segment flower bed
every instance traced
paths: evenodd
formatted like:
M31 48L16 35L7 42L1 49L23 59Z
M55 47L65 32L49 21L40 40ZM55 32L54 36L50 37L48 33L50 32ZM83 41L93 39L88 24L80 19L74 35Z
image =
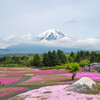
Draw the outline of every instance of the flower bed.
M38 76L34 76L32 77L28 80L25 82L37 81L44 80Z
M19 81L23 79L23 77L0 77L1 84L2 82L4 85L8 84Z
M29 85L51 85L58 84L59 81L60 82L67 81L68 80L69 82L70 79L71 78L64 75L56 74L52 74L54 75L37 75L32 77L28 80L18 84L19 85L25 86L26 84L26 86ZM67 82L69 83L65 82L61 84L70 84L72 83ZM62 83L59 83L60 84Z
M4 94L0 94L0 97L6 96L10 94L11 93L2 93Z
M26 90L26 88L24 87L19 87L21 88L17 87L13 87L15 88L10 88L6 91L12 92L16 92Z
M76 74L75 78L77 78L87 77L92 78L90 79L94 80L98 82L100 82L100 73L88 72L80 72ZM71 77L73 75L70 73L66 73L68 74L61 74L64 75Z
M23 87L18 88L20 87L3 87L5 88L0 88L0 97L3 97L8 95L13 94L17 92L27 90L27 88Z

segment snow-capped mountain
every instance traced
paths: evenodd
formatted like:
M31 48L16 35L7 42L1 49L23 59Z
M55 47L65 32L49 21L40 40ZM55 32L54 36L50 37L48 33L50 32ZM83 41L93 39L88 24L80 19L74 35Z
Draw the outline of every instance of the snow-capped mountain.
M51 40L55 40L65 37L65 35L61 32L59 30L51 29L52 30L48 30L44 32L37 36L37 40L46 40L50 41Z

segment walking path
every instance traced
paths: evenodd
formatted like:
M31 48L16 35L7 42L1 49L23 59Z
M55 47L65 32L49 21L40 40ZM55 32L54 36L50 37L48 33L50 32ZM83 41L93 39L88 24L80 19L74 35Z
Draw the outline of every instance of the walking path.
M6 100L21 93L23 93L30 90L37 89L41 87L44 87L42 86L22 86L23 87L27 87L29 89L24 91L20 91L17 93L8 95L1 98L0 99L1 100ZM24 79L21 80L10 84L5 85L5 87L19 87L20 89L21 86L18 86L16 85L27 80L31 78L31 76L24 76Z
M19 87L16 85L27 80L31 78L31 76L24 76L24 79L21 80L10 84L4 85L7 87Z

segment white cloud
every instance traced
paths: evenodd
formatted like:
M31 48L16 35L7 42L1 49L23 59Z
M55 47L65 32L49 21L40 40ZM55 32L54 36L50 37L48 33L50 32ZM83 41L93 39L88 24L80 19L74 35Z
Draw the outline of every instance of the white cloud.
M77 40L76 45L76 47L78 47L90 49L100 49L99 45L100 47L100 40L97 38L88 38L90 39L81 40Z
M36 44L37 46L37 44L41 45L54 46L62 47L71 48L76 48L91 49L100 49L100 42L99 38L90 38L82 40L81 39L79 40L74 38L68 37L67 36L58 40L50 41L45 40L39 41L35 41L34 38L33 34L29 33L28 33L24 35L19 37L14 36L10 36L0 39L0 48L4 48L11 45L22 44Z
M22 39L31 40L33 39L33 37L31 33L28 33L26 34L21 37Z
M5 37L3 40L7 42L11 41L15 39L15 36L7 36L9 37Z

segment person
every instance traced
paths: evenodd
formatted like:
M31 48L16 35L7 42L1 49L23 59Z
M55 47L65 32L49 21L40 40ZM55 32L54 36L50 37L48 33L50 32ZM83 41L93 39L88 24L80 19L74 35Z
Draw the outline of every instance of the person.
M2 86L1 81L0 82L0 86Z
M2 83L3 88L4 87L4 83Z

